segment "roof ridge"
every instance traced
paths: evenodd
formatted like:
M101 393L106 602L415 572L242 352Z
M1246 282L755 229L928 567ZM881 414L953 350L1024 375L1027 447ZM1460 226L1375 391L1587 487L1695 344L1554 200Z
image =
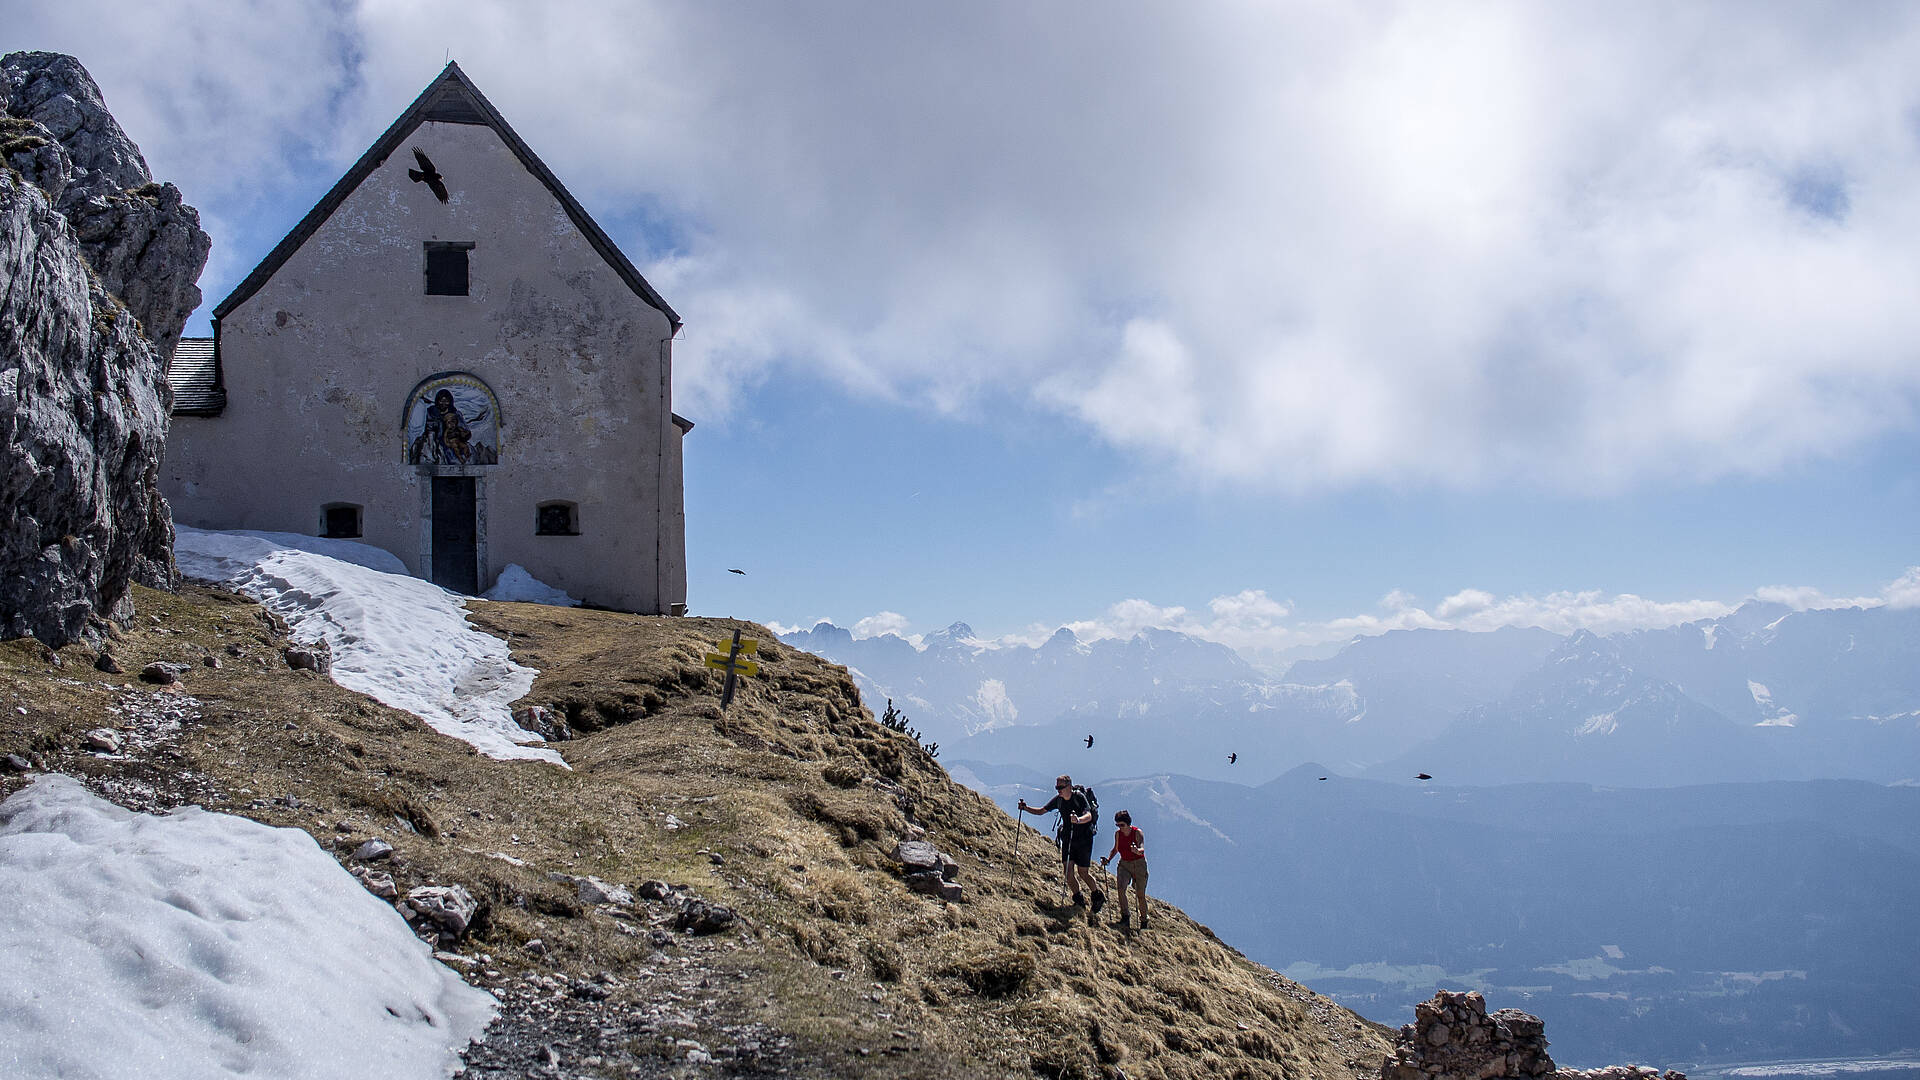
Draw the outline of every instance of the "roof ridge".
M426 121L476 124L492 128L536 178L547 187L592 246L638 296L667 316L675 331L683 324L681 319L577 200L524 141L457 64L451 60L410 105L300 221L211 313L216 323L256 293L358 187L374 169L378 168L420 124ZM447 103L448 89L459 92L464 102Z

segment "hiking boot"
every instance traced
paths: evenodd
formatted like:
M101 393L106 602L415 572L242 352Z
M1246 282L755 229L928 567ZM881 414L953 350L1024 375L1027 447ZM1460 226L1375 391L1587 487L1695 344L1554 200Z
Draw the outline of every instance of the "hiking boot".
M1072 896L1072 904L1075 906L1084 906L1086 902L1084 895L1080 893L1076 892Z
M1103 891L1097 891L1093 892L1091 912L1097 915L1105 905L1106 897Z

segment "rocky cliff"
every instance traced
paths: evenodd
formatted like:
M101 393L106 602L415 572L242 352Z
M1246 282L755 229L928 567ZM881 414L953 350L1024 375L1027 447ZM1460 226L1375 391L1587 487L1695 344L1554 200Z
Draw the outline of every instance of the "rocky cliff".
M211 244L175 186L154 184L140 153L107 111L96 85L75 59L51 53L12 53L0 62L0 268L0 438L6 445L0 480L0 637L33 636L52 646L98 635L104 618L125 622L129 582L170 585L173 579L170 513L157 487L170 401L163 366L200 296L195 284Z
M74 230L84 256L106 290L118 298L142 326L162 365L170 358L187 319L202 301L196 282L210 252L210 239L200 227L198 215L172 183L155 183L137 145L122 130L105 105L97 86L76 58L52 53L18 52L0 58L0 111L6 114L0 145L9 165L42 190Z

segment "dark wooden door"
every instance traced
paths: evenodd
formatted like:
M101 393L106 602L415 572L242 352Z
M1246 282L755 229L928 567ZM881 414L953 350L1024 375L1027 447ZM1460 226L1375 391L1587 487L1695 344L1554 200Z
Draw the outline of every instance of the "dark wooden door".
M431 523L432 581L449 590L470 595L478 592L476 494L476 479L472 477L436 477L432 478L432 518Z

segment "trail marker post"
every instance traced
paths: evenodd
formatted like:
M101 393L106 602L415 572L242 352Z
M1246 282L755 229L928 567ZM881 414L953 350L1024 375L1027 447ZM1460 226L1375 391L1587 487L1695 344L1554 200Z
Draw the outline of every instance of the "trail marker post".
M730 646L718 646L728 648L727 653L711 652L706 654L705 663L707 667L725 671L726 675L722 693L721 706L723 711L729 706L733 697L738 677L756 675L759 669L756 662L743 658L748 654L757 653L757 639L742 639L740 630L735 628Z

